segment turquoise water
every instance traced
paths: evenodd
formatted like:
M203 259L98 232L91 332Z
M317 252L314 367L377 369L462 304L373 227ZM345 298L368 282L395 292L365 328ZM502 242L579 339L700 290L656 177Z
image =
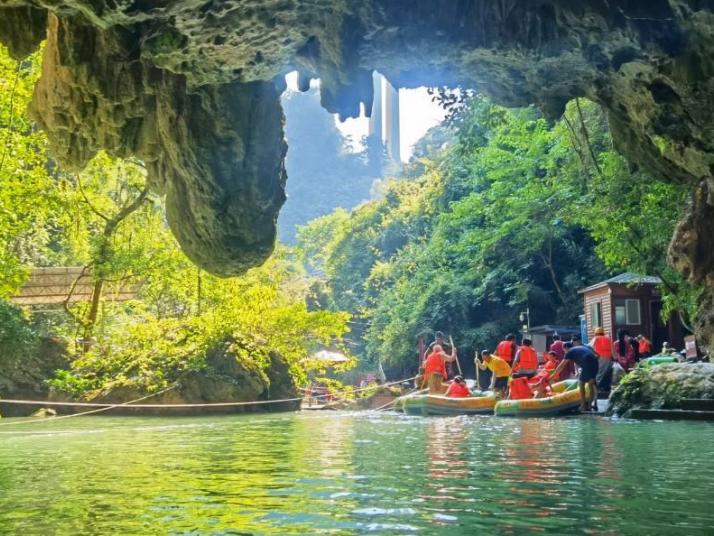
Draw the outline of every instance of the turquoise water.
M387 414L310 412L253 416L182 418L89 417L0 428L0 534L39 535L120 534L518 534L710 534L714 532L714 426L703 423L616 422L592 417L533 420L501 419L492 417L414 418Z

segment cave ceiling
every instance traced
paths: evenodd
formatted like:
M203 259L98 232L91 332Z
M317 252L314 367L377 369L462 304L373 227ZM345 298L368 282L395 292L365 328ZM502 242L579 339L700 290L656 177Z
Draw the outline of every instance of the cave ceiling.
M657 179L689 183L698 200L678 230L686 239L671 254L672 262L696 281L706 281L714 271L712 248L712 173L714 157L714 1L492 0L0 0L0 39L18 59L34 51L45 38L43 70L32 102L32 114L47 133L53 156L66 166L79 169L100 149L118 156L135 156L145 161L154 190L166 195L169 225L187 254L197 263L217 275L235 275L263 261L272 252L277 214L285 198L283 118L279 100L286 73L298 69L303 87L311 76L321 78L321 105L344 118L358 115L362 103L369 112L372 99L371 71L379 70L397 87L461 85L487 93L501 104L512 106L536 104L550 117L558 117L569 99L583 95L606 108L616 143L633 164L643 166Z

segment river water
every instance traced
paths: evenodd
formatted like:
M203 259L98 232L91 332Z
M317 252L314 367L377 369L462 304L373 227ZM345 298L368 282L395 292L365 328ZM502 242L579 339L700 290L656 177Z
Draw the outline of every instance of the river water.
M187 418L91 417L0 427L0 534L23 535L144 534L508 534L713 534L714 528L714 426L703 423L672 423L615 421L594 417L524 420L489 417L413 418L391 414L307 412L291 414Z

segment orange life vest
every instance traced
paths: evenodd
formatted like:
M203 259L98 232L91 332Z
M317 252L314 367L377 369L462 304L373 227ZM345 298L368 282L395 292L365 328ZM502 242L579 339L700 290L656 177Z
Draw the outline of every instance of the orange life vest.
M445 378L447 378L447 374L446 370L445 363L440 353L436 352L432 352L425 360L424 369L424 377L427 378L433 373L437 373L441 374Z
M496 354L510 364L514 356L513 353L513 341L503 340L498 345L496 350Z
M598 335L593 338L592 342L592 346L595 351L599 357L606 358L612 358L612 344L611 340L608 336L604 335Z
M639 341L638 349L639 353L644 354L651 352L651 344L649 340L645 338L644 340Z
M514 378L511 382L510 386L509 399L515 400L532 398L533 394L529 385L528 380L524 377L519 378Z
M552 359L548 359L545 363L543 369L534 376L528 380L530 384L537 384L544 380L550 380L550 376L552 372L557 366L556 361Z
M531 370L536 370L538 367L538 360L536 351L532 347L524 345L520 347L520 354L518 364L518 369Z
M449 387L447 391L445 396L457 398L468 397L471 395L470 391L466 385L455 382L453 382Z

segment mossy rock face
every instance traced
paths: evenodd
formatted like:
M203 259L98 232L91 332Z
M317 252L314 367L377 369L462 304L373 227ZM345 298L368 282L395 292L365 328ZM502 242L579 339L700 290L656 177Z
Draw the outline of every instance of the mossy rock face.
M247 402L297 398L299 394L286 361L279 353L272 351L266 353L270 361L264 366L238 355L245 348L235 341L228 341L218 345L206 354L206 364L204 368L183 374L177 381L175 388L146 400L148 404L206 404L228 402ZM113 409L111 414L192 414L215 413L239 413L255 411L282 411L298 409L300 400L285 403L171 409L161 408ZM119 384L110 386L88 398L93 402L120 403L137 399L148 394L143 384L138 384L130 379Z
M65 342L55 338L44 338L40 342L35 353L19 362L0 363L0 394L3 398L12 399L44 400L48 398L50 391L47 385L47 380L51 379L57 369L67 369L71 366ZM32 406L6 404L0 403L3 415L7 417L24 416L31 414L37 408Z
M714 399L714 364L705 363L679 364L663 365L651 368L638 368L624 378L612 393L610 399L610 414L621 416L627 416L632 409L677 409L682 399L690 398L701 399Z
M587 97L606 108L615 147L658 179L691 185L694 197L671 242L670 263L695 284L703 286L695 328L703 347L714 352L714 213L712 173L714 166L714 39L714 9L711 2L634 0L623 2L544 0L529 2L374 0L256 0L120 2L104 0L8 0L0 3L0 39L19 60L45 42L43 67L30 110L47 134L52 156L66 168L81 168L101 149L120 157L136 156L145 163L153 189L166 195L167 220L181 247L193 261L216 275L236 275L264 261L272 253L278 212L285 199L285 145L280 97L286 71L299 70L302 81L319 76L322 106L344 118L372 111L372 70L382 72L395 87L458 86L475 88L507 106L538 105L548 117L559 117L570 98Z

